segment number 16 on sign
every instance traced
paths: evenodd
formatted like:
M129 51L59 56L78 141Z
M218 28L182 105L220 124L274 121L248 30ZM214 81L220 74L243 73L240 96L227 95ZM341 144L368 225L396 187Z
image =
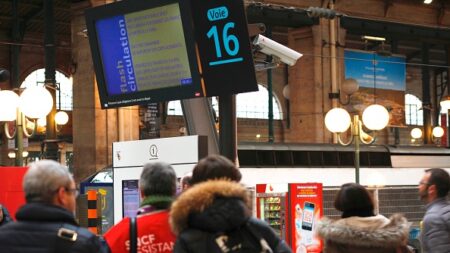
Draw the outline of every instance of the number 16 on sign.
M239 52L240 46L238 38L232 33L235 27L235 22L225 22L222 28L221 23L216 21L226 20L229 15L227 7L223 6L221 7L213 8L208 10L207 13L208 20L213 24L206 34L208 38L214 42L216 59L209 62L209 66L214 66L232 63L239 62L243 61L243 58L239 56Z

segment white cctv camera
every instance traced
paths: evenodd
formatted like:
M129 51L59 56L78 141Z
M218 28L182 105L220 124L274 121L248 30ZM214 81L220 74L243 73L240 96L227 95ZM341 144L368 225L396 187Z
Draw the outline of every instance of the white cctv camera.
M273 56L278 58L284 63L292 67L301 56L302 58L302 54L283 45L264 36L260 34L254 38L253 44L259 48L259 51L267 55Z

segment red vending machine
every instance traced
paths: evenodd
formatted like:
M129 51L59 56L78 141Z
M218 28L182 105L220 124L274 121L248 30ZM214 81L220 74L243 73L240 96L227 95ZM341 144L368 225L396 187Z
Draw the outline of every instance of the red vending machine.
M257 217L267 222L279 235L283 239L289 244L295 253L317 253L321 252L322 245L320 239L314 235L314 230L316 222L323 216L323 209L322 184L318 183L293 183L291 184L260 184L256 186L256 191Z

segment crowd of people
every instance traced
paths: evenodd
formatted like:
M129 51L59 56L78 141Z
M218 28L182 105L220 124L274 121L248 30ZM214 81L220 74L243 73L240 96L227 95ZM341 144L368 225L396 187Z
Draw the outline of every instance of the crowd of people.
M190 175L183 178L181 190L177 192L177 178L174 170L170 164L159 162L145 164L139 180L139 187L142 200L136 218L125 217L102 236L96 236L86 229L78 226L74 214L78 190L73 178L68 169L55 161L45 160L32 163L26 173L23 180L26 203L16 213L16 221L12 221L6 208L0 204L0 253L25 252L87 252L137 253L158 252L193 253L198 252L247 252L288 253L292 251L285 241L280 238L268 224L252 216L251 211L251 199L246 188L239 183L241 175L237 167L227 158L217 155L211 155L199 161ZM388 217L374 213L374 202L370 192L364 187L354 182L342 185L335 198L334 207L342 213L340 220L323 217L316 225L316 232L324 242L323 253L352 253L357 252L372 253L401 253L412 252L407 243L410 224L401 213ZM422 253L450 253L450 204L447 199L450 187L450 177L447 171L440 169L427 169L419 182L418 191L420 199L424 201L426 210L421 230Z

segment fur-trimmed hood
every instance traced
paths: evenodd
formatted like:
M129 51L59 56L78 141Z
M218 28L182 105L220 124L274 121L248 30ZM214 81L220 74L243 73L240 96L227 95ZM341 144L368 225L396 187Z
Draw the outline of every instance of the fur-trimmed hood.
M343 245L350 245L356 247L364 247L395 248L405 243L408 237L409 229L410 224L407 221L401 214L395 214L389 218L389 219L381 215L370 217L352 217L336 220L332 220L328 218L324 218L317 224L316 231L318 235L326 241L329 241Z
M246 188L238 183L224 180L212 180L206 182L200 183L193 186L181 194L178 198L172 205L170 215L170 223L173 232L177 235L187 227L191 227L207 231L225 231L241 225L250 217L250 212L249 207L251 202L248 194Z

